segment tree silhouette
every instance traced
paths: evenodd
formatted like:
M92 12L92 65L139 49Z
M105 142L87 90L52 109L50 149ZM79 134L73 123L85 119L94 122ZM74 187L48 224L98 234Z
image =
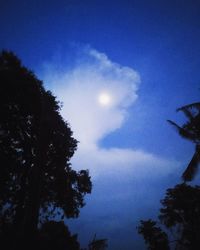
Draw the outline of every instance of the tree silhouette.
M162 225L165 226L171 236L169 241L166 234L160 228L156 227L156 222L150 220L146 221L141 221L138 232L143 235L144 238L149 250L164 249L170 249L166 247L171 244L175 244L175 248L171 249L186 250L198 250L200 246L200 186L193 187L184 183L183 184L179 184L174 187L167 190L165 198L161 201L162 207L160 210L159 220Z
M174 126L177 129L180 136L191 141L196 144L195 152L192 158L182 176L183 180L186 181L191 181L194 177L197 171L198 166L200 162L200 103L194 103L187 105L176 110L178 111L182 111L188 119L185 124L181 125L183 126L181 127L169 119L168 122Z
M77 235L71 235L66 225L62 222L61 222L50 221L43 224L42 227L39 232L39 244L38 242L39 249L46 250L80 250L80 248L79 244L77 240Z
M169 119L168 122L174 126L182 137L191 141L196 144L196 150L190 162L182 176L184 183L176 185L174 188L167 189L165 198L161 200L162 208L160 209L160 213L158 217L159 221L166 229L170 237L167 237L167 235L160 227L156 227L156 222L151 220L141 221L138 229L138 233L142 234L149 250L164 249L189 250L196 250L200 249L200 186L195 186L187 185L185 181L191 181L194 177L196 173L198 165L200 162L200 103L194 103L180 108L176 111L182 111L189 120L181 127ZM158 244L164 244L162 246ZM168 247L172 245L172 248Z
M32 237L37 230L38 223L49 219L59 215L62 217L77 217L79 214L79 209L84 206L84 195L91 192L91 181L87 170L75 171L71 168L69 161L77 147L77 142L72 136L72 132L68 124L64 121L59 112L60 108L59 103L50 91L46 91L41 83L31 71L21 65L20 60L11 52L2 51L0 57L0 149L0 231L9 232L13 230L18 234Z
M162 229L161 228L156 226L156 222L151 220L144 221L142 220L140 221L140 225L138 228L138 233L143 235L145 242L147 245L149 250L167 250L171 249L169 247L168 237L166 233L162 231Z
M164 206L160 210L160 214L159 218L162 223L168 228L174 231L174 235L176 235L176 240L178 246L184 249L196 249L196 250L200 248L200 237L199 239L200 231L200 187L198 186L193 187L184 183L176 186L167 190L165 198L160 202Z
M108 247L107 240L108 239L96 239L96 233L92 241L89 243L88 250L104 250Z

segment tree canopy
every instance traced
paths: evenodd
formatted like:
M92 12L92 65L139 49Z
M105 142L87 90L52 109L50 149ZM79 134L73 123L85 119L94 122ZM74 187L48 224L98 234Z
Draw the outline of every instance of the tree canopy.
M185 250L198 250L200 245L200 237L199 239L200 231L200 186L196 186L194 187L183 183L177 185L173 188L167 189L165 197L161 202L162 206L160 213L158 217L160 222L165 228L169 235L169 238L167 235L160 227L156 227L156 222L149 220L145 221L141 221L138 232L143 235L144 238L149 250L168 249L174 249L168 247L175 245L176 249Z
M165 198L160 203L164 206L160 210L159 220L168 228L172 231L173 230L176 237L177 244L182 247L186 249L199 249L200 245L200 241L199 237L200 233L200 186L192 186L184 184L179 184L174 187L167 190Z
M157 224L155 221L151 220L147 220L147 221L142 220L140 221L140 225L138 228L138 233L143 235L145 242L147 245L149 250L167 250L171 249L169 247L168 237L167 235L161 228L156 225Z
M187 185L185 181L191 181L194 177L197 171L197 168L200 162L200 103L194 103L180 108L176 111L182 111L188 119L181 127L171 120L167 121L176 128L180 136L193 142L196 146L195 152L191 160L182 176L184 183L179 184L172 188L167 189L165 198L161 200L162 207L158 216L159 222L162 226L162 228L157 226L157 222L151 220L141 221L138 229L138 233L143 235L145 242L147 245L149 250L170 249L186 250L198 250L200 247L200 237L199 239L200 231L200 186L195 186ZM166 232L162 231L165 226Z
M77 235L72 235L69 231L67 226L62 222L49 221L45 223L44 223L39 231L39 243L38 245L40 250L68 250L66 249L73 250L80 250L80 246L77 240Z
M45 89L42 83L32 72L22 65L20 61L12 52L2 51L0 55L0 146L0 227L1 232L9 223L12 224L17 232L28 231L32 232L37 229L38 223L49 219L60 214L63 217L77 217L79 214L79 209L84 206L84 198L85 194L90 193L92 186L89 175L87 170L76 171L72 169L69 161L77 148L77 141L73 138L71 129L68 123L64 121L59 112L61 106L53 94Z

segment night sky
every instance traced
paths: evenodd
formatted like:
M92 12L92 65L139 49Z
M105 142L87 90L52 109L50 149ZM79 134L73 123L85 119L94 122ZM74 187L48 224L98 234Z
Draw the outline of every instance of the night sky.
M176 132L165 120L170 119L181 124L184 120L184 115L175 112L177 108L193 102L199 101L200 91L200 1L190 0L151 0L106 0L52 0L46 1L9 0L1 1L0 14L0 49L6 49L14 51L26 66L35 72L39 79L43 80L45 87L53 92L63 104L62 115L69 122L74 133L74 137L79 140L79 147L71 161L74 169L89 169L92 177L93 191L86 199L86 205L81 211L80 218L66 221L72 232L78 233L82 247L86 246L96 232L97 238L108 238L109 250L140 250L145 249L143 239L137 233L136 229L140 219L155 218L160 206L159 202L168 187L172 187L180 181L180 176L191 157L194 150L194 145L180 138Z

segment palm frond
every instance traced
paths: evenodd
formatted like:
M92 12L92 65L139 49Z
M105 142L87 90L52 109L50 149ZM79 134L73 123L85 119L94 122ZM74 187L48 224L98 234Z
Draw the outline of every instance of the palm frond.
M182 111L184 109L196 109L200 111L200 102L196 102L196 103L189 104L181 107L176 110L178 111Z
M173 126L174 126L176 130L177 128L178 133L182 128L174 122L170 120L167 120L167 122L168 122Z
M199 163L200 163L200 145L197 145L196 148L196 150L190 162L187 167L182 176L182 179L185 181L192 181L197 172Z
M193 140L195 139L193 134L188 130L183 128L184 127L181 127L174 122L170 120L167 120L167 122L168 122L176 129L179 134L179 135L185 139L187 139L191 141L195 141Z
M167 121L178 131L178 132L180 136L191 141L196 144L196 150L192 158L182 176L183 181L191 181L194 177L195 176L198 169L198 166L200 162L200 102L196 102L188 105L186 105L177 109L177 111L182 111L188 119L187 120L182 126L177 125L176 123L170 120Z
M194 119L195 115L193 111L192 113L192 109L186 106L183 107L179 108L178 107L177 111L180 111L184 113L185 115L190 121Z

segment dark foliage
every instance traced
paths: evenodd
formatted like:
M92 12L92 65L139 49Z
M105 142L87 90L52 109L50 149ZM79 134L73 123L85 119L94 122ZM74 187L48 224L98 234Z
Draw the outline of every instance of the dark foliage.
M80 250L80 246L77 240L77 235L71 235L68 229L64 224L65 223L61 222L49 221L42 225L42 227L39 232L39 240L38 245L40 249L45 250Z
M173 239L169 241L165 233L162 232L160 228L156 227L156 222L150 220L146 221L142 221L138 231L141 235L142 234L150 250L156 249L169 249L169 247L167 248L167 241L169 246L171 244L173 247L175 244L175 249L184 250L198 250L200 247L200 186L193 187L184 183L176 186L167 190L165 198L160 202L163 206L160 210L159 220L166 228L170 234ZM162 247L158 245L163 243Z
M175 186L174 188L169 188L166 192L165 198L161 201L162 207L160 210L160 214L158 217L160 221L166 228L170 234L170 242L164 232L164 235L160 228L156 227L156 222L151 220L145 221L141 221L138 232L143 235L144 239L150 250L157 249L165 249L162 247L155 248L155 244L159 244L159 239L165 239L164 243L168 243L168 250L170 245L172 249L181 250L196 250L200 249L200 186L191 186L186 184L185 182L193 179L197 171L198 166L200 162L200 103L194 103L180 108L176 111L182 111L188 119L181 127L172 121L168 120L169 123L174 126L182 137L191 141L196 144L196 150L191 160L182 176L184 183Z
M172 121L168 120L168 122L174 126L177 130L180 136L191 141L196 145L195 152L192 158L182 176L183 180L186 181L191 181L194 177L196 174L200 160L200 103L192 103L194 104L186 105L176 110L178 111L182 111L188 119L185 124L181 125L183 126L181 127Z
M195 187L184 184L178 184L174 188L168 189L165 198L160 203L164 206L160 210L160 214L159 218L162 223L168 228L174 231L174 235L176 235L177 244L181 246L186 249L200 249L200 187L195 185Z
M107 239L96 239L96 235L95 235L93 240L89 243L88 250L105 250L108 246Z
M144 221L142 220L140 221L140 225L138 228L138 233L143 235L145 242L147 245L149 250L169 250L169 246L168 237L166 233L159 227L156 226L156 222L151 220Z
M77 235L72 235L69 231L67 226L62 222L49 221L45 223L44 223L41 228L37 230L37 232L34 236L34 240L30 241L30 238L27 238L22 235L16 234L13 227L8 228L7 232L4 231L3 234L0 234L0 240L1 246L2 246L6 247L3 249L16 250L20 249L25 250L25 249L38 250L80 250L80 246L78 241L77 240Z
M4 51L0 53L0 165L0 231L4 233L14 231L19 235L27 234L32 236L37 230L38 223L52 218L59 215L69 217L77 217L79 214L79 209L84 206L84 195L91 192L91 182L87 170L82 170L78 172L72 170L69 161L77 147L77 142L72 136L72 132L68 124L64 121L59 112L60 107L58 102L51 92L44 89L42 82L37 79L33 73L26 68L22 66L20 61L13 53Z

